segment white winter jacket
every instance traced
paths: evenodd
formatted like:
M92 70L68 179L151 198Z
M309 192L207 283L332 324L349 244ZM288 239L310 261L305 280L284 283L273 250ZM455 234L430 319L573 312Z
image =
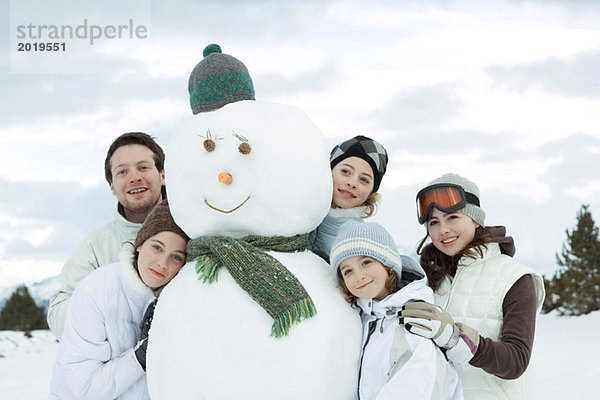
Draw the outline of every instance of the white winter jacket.
M499 342L503 319L503 304L505 295L522 276L530 273L534 282L538 312L541 308L544 297L543 279L536 271L501 253L497 243L489 243L481 258L464 258L460 260L453 282L447 277L435 294L435 304L443 308L451 314L456 322L461 322L477 330L481 336L487 337ZM469 364L464 364L460 367L465 398L475 400L504 400L527 399L531 397L531 389L529 369L517 379L508 380L499 378Z
M68 306L63 336L59 345L50 386L50 399L149 399L146 375L135 357L134 350L140 335L140 323L147 307L155 298L153 291L142 282L132 264L132 246L128 246L120 253L120 262L107 265L92 272L77 285Z
M380 301L365 299L358 299L363 325L363 338L359 379L358 396L360 400L409 399L413 400L448 399L458 400L463 399L457 369L447 362L442 352L431 340L409 333L403 325L399 325L398 314L405 303L416 300L433 301L433 294L427 283L420 265L416 264L411 265L422 278L412 282Z
M88 236L84 240L63 266L61 276L61 288L50 299L47 318L49 327L58 340L62 335L68 302L77 283L90 273L101 266L117 262L119 258L119 252L124 242L134 240L142 224L128 221L116 210L115 219L97 230Z

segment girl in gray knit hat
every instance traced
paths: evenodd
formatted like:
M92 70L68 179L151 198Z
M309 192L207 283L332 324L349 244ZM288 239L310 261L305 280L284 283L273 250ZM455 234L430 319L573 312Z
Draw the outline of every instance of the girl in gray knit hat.
M431 182L417 194L417 207L418 221L426 226L427 234L418 247L417 252L434 294L434 303L411 303L404 306L401 315L401 321L411 333L428 338L445 350L446 357L459 367L465 399L529 399L531 394L527 367L531 354L535 330L535 321L544 299L543 279L537 272L502 253L499 245L485 228L485 213L481 207L479 189L474 183L456 174L445 174Z
M186 261L186 245L189 238L174 222L165 199L150 212L138 233L134 244L128 243L121 249L119 262L103 266L95 270L78 283L69 304L65 321L65 327L58 349L50 386L50 399L103 398L107 399L124 398L149 399L146 378L146 349L148 333L156 299L160 291L179 271Z
M336 270L339 285L347 300L353 307L360 309L363 326L362 348L358 390L359 398L366 400L378 398L443 399L462 399L457 370L447 362L441 350L428 339L408 333L404 327L398 324L398 314L406 303L415 301L433 302L433 294L427 283L423 269L417 264L404 265L391 236L383 227L375 223L361 223L357 221L348 221L342 225L332 247L331 254L331 266Z

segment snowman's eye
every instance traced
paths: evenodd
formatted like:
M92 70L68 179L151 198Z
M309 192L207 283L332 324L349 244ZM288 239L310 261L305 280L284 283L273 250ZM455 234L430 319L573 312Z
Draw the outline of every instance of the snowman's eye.
M246 142L242 142L238 147L238 149L240 153L245 155L250 153L251 151L251 146Z
M246 155L250 153L251 151L251 147L248 142L248 139L243 136L238 134L234 131L232 129L232 132L233 136L242 142L238 147L238 149L240 153Z
M203 144L204 147L207 152L212 152L215 148L215 140L219 140L223 139L217 136L219 135L215 135L211 134L210 129L207 129L206 134L207 135L202 135L198 134L196 135L204 139Z
M204 148L205 148L207 152L212 152L215 148L215 142L211 139L207 139L203 141Z

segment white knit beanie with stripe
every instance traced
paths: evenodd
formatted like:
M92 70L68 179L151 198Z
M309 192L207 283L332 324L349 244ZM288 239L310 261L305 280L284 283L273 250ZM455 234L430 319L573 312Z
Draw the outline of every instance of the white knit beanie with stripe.
M346 259L353 256L369 256L379 261L385 266L393 268L400 277L402 270L402 262L396 246L390 234L380 225L376 223L368 223L351 220L346 222L341 226L337 236L333 244L330 256L330 262L332 267L337 270L342 262Z

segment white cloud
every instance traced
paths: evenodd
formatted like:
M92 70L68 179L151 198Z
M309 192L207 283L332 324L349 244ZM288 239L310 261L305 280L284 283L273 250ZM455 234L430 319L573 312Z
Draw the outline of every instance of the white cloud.
M600 125L600 115L597 111L600 106L600 101L591 99L564 97L533 90L521 93L503 90L477 80L470 82L470 87L461 94L461 99L464 104L462 111L447 127L454 129L472 129L490 133L515 132L519 137L517 147L523 150L530 150L543 144L580 131L594 133Z
M583 203L589 203L592 199L596 199L600 198L600 179L593 180L587 179L580 184L568 186L565 191L568 195L572 196L578 199Z
M0 260L0 285L5 286L9 286L22 283L31 283L39 281L44 277L59 275L62 268L63 262L50 261L28 258L17 258L10 260Z
M103 165L106 151L112 140L122 133L130 131L143 131L156 135L157 125L172 132L177 126L164 127L163 123L167 121L180 121L187 113L185 102L166 98L154 99L125 99L115 104L105 104L99 109L92 112L67 114L61 117L46 116L2 127L0 142L2 154L0 158L0 178L16 181L48 181L77 182L86 187L90 187L104 181Z

